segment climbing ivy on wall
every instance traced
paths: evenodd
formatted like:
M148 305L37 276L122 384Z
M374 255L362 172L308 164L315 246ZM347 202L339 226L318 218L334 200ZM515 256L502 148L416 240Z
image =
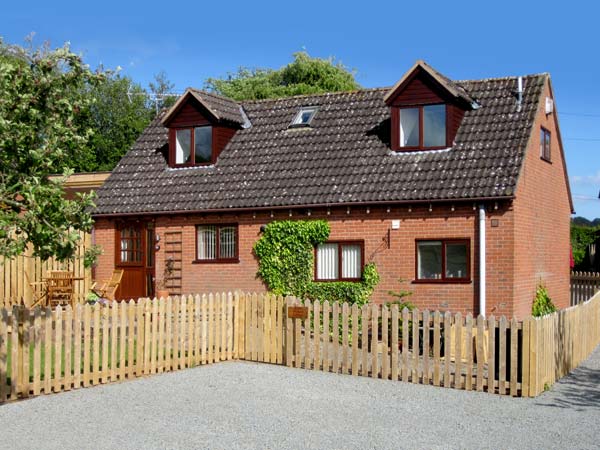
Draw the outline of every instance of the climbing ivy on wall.
M361 305L367 303L380 278L374 263L365 264L361 282L313 282L314 264L314 247L326 241L330 233L330 227L327 221L321 220L312 221L274 221L267 225L262 236L254 245L254 251L259 259L259 266L258 275L272 292L278 295L292 295L304 299L324 301L344 301Z

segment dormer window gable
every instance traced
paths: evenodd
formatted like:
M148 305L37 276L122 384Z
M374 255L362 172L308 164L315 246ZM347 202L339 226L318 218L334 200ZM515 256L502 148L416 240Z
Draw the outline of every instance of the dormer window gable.
M444 149L451 147L465 112L473 107L474 101L465 90L433 69L423 61L418 62L397 82L383 99L390 108L391 126L391 145L393 151L414 151Z
M170 167L206 166L215 164L221 152L238 130L246 126L247 119L240 106L232 100L213 94L188 88L175 104L163 117L161 122L169 131L169 142L168 163Z

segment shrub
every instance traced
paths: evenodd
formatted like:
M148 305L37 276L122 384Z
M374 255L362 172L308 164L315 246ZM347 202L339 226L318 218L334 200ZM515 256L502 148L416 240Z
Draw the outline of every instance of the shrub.
M532 313L533 317L541 317L552 313L557 311L557 309L550 298L546 288L540 284L536 290L536 296L532 308Z

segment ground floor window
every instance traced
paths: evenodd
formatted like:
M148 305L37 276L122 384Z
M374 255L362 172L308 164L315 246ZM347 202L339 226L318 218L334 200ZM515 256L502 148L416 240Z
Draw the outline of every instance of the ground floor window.
M417 280L448 282L455 281L470 281L470 241L466 239L442 239L440 240L417 240L416 245L417 260L416 275Z
M197 233L197 251L196 260L199 262L232 262L238 260L238 229L237 225L198 225L196 229Z
M357 281L361 279L363 260L363 241L353 241L335 242L331 241L318 245L315 252L316 256L315 280L320 281Z

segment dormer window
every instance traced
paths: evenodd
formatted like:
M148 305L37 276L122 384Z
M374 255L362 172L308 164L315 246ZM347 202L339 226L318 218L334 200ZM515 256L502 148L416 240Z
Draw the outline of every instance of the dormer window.
M212 125L195 127L175 129L175 152L174 159L175 165L182 166L208 164L212 163Z
M446 118L446 104L437 104L435 105L426 105L420 106L399 108L399 147L402 149L422 149L443 148L447 147Z
M466 112L476 108L476 102L461 84L453 81L439 73L423 61L419 60L388 92L384 97L384 101L390 108L390 148L395 151L413 151L444 149L451 147Z
M249 127L249 121L239 104L232 100L215 94L188 88L175 104L161 119L162 124L169 129L168 163L169 167L184 167L216 164L220 154L226 147L238 130Z
M317 111L317 107L302 107L291 122L290 127L308 127L313 119Z

